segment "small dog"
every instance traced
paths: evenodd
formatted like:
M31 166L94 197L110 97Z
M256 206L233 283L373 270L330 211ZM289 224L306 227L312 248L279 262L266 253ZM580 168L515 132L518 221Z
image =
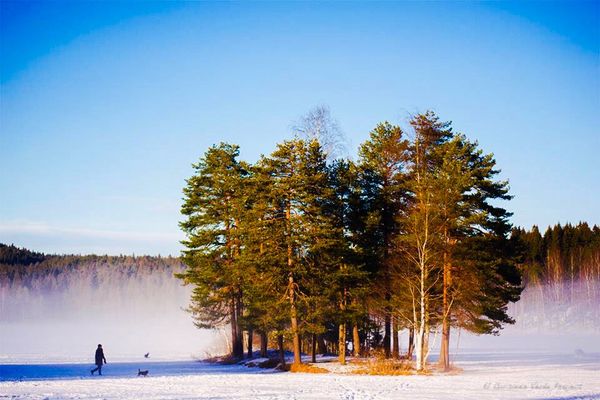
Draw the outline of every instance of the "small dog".
M149 372L148 370L141 371L143 370L138 369L138 376L147 376Z

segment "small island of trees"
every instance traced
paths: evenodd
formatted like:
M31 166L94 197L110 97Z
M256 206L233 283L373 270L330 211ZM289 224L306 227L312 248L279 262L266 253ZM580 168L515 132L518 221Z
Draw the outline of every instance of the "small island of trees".
M497 334L503 326L514 322L507 313L507 305L518 300L522 289L516 242L510 239L510 214L499 202L511 199L507 182L499 179L494 155L483 153L477 143L456 132L431 111L411 117L409 131L387 122L379 123L360 147L358 161L334 157L327 113L313 113L298 131L303 135L281 142L272 153L252 164L239 160L239 146L225 143L210 147L195 165L185 188L181 227L186 234L182 259L187 268L178 276L194 287L190 309L198 327L211 328L230 325L233 358L244 358L244 341L251 356L254 334L261 336L261 355L266 355L269 338L278 344L281 363L285 364L284 349L291 346L295 365L302 364L301 353L310 353L314 362L316 353L336 352L343 364L350 349L355 356L366 355L379 348L386 358L416 358L416 371L426 369L432 331L441 333L440 367L450 369L449 338L453 327L480 334ZM406 354L400 354L399 330L410 332Z

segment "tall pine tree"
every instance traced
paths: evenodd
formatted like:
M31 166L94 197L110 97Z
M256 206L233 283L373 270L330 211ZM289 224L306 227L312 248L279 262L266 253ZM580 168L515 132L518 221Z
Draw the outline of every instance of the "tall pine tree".
M276 252L280 258L280 276L287 281L279 287L281 295L287 299L295 364L301 364L300 347L300 339L302 315L300 315L302 301L305 296L304 287L310 280L311 275L316 272L310 260L323 238L331 234L327 230L322 209L328 188L325 157L316 139L308 143L302 140L297 139L283 142L269 157L262 158L258 164L269 181L267 193L271 216L272 231L275 236L270 240L273 247L267 250Z
M239 358L243 356L243 343L241 325L244 280L248 278L241 263L242 245L240 239L240 222L244 216L247 201L246 184L248 177L248 167L245 163L238 161L239 149L237 145L222 144L211 147L193 167L196 173L187 180L187 185L184 189L184 203L180 212L187 218L179 224L186 235L182 259L188 268L179 276L185 283L194 285L190 309L199 327L214 328L228 323L231 327L232 355Z
M405 205L406 197L406 189L404 183L408 144L400 127L385 122L380 124L371 132L368 140L361 145L359 152L360 181L362 186L363 218L362 230L357 241L362 253L367 261L366 269L376 275L375 279L378 283L374 288L375 299L384 321L384 330L383 345L386 358L391 356L392 321L390 275L394 242L399 232L399 228L397 220Z

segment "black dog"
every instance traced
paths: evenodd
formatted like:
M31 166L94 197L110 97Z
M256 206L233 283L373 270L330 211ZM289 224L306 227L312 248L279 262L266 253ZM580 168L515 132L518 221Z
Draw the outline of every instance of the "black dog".
M141 371L143 370L138 369L138 376L147 376L149 372L148 370Z

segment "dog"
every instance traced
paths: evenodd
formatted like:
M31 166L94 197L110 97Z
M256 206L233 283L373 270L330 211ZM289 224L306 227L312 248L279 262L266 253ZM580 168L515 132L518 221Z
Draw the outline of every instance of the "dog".
M138 369L138 376L147 376L149 372L148 370L141 371L143 370Z

